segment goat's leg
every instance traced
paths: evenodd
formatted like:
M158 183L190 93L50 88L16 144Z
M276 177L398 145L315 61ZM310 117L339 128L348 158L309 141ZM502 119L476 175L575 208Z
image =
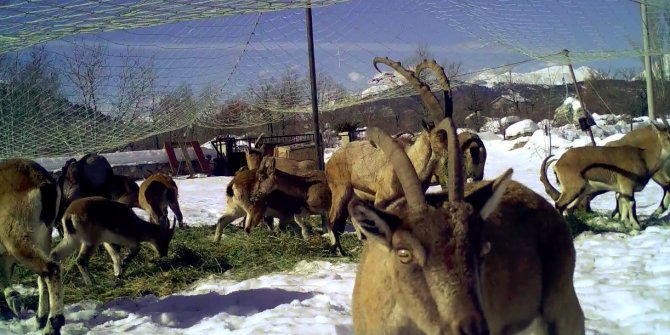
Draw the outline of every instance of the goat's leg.
M63 293L62 286L63 288L60 266L53 268L43 277L47 287L49 296L49 316L48 321L43 331L45 335L59 335L61 329L65 322L65 319L63 313Z
M244 226L244 231L248 234L250 233L252 228L256 227L263 219L263 214L265 213L266 207L264 203L259 201L251 204L248 208L245 208L246 216Z
M179 203L176 201L172 202L171 201L168 205L175 215L176 216L179 227L182 228L186 226L186 225L183 221L183 216L179 206Z
M127 264L133 260L139 253L140 249L140 244L138 243L131 247L131 250L129 254L123 259L121 267Z
M305 241L309 240L309 239L311 235L311 231L309 223L306 219L308 217L300 216L296 215L295 217L294 215L294 221L297 226L300 227L302 237Z
M16 260L14 257L8 254L0 255L0 289L2 289L7 305L15 316L19 318L23 317L25 313L25 308L23 302L19 293L11 287L11 280Z
M243 217L245 213L242 209L237 206L232 209L229 207L226 213L218 219L214 236L213 241L214 243L218 243L220 241L223 231L224 226L239 218Z
M93 283L92 278L88 269L88 265L90 258L93 254L97 246L84 243L82 243L76 260L76 264L83 278L85 286L92 286Z
M103 245L109 255L111 259L113 264L114 274L117 279L119 279L123 273L123 269L121 265L121 256L119 252L118 246L109 244L110 243L103 243Z
M615 192L617 193L614 193L614 199L616 199L617 200L613 202L617 205L616 206L610 215L611 218L615 220L619 220L627 215L628 215L628 209L626 208L622 208L621 206L622 198L621 200L621 195L619 192ZM624 213L621 212L623 209ZM625 204L624 207L626 207Z
M43 332L48 335L55 334L60 334L60 329L64 323L63 308L63 299L61 269L60 265L48 258L45 250L38 248L30 236L22 236L18 238L11 238L5 241L4 247L21 263L36 273L46 281L49 299L49 313L48 320L44 328ZM40 295L40 299L44 298ZM40 302L42 304L47 302Z
M344 230L346 206L351 199L353 194L353 189L351 185L346 185L330 184L329 182L329 187L331 188L332 200L329 212L327 229L331 245L331 252L334 252L337 248L343 256L347 255L340 243L340 231Z
M71 255L76 250L81 248L81 243L79 239L74 235L66 234L59 244L51 250L50 254L50 258L56 261L60 261L65 258Z
M47 323L49 311L49 294L48 289L45 278L41 276L37 276L38 295L39 299L37 312L36 317L37 328L41 329L45 327Z
M660 203L658 207L654 212L653 215L658 216L662 215L668 208L670 205L670 184L665 184L667 185L661 185L662 188L664 193Z

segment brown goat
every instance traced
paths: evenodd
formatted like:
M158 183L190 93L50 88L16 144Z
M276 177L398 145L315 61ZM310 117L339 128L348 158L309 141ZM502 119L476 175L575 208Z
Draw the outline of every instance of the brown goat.
M353 196L369 201L373 201L376 206L383 206L397 198L402 194L402 190L397 182L393 182L394 174L392 168L388 163L388 159L380 149L376 147L369 141L356 141L345 144L332 155L325 167L326 178L332 195L332 201L328 216L328 230L336 235L331 237L332 241L340 240L336 233L342 230L346 213L346 206ZM424 124L423 130L411 145L404 145L404 151L410 158L424 190L428 188L431 178L435 173L437 163L440 157L445 157L447 153L447 144L444 120L436 127ZM377 63L387 64L407 79L410 84L419 92L424 105L432 115L440 118L445 112L436 96L431 92L429 87L419 79L422 71L426 69L438 71L439 65L434 61L425 60L416 67L416 73L406 69L399 63L386 58L374 58L373 64L377 69ZM443 78L437 78L443 88L445 101L451 101L449 82Z
M183 216L180 209L178 201L178 189L176 184L170 176L164 174L158 173L150 176L140 185L139 196L139 204L142 209L149 213L151 221L155 224L163 225L167 225L168 221L167 207L169 206L175 215L180 228L184 228Z
M276 157L277 161L277 167L281 170L285 172L297 175L302 171L318 169L317 163L313 160L302 160L300 161L282 157ZM262 133L255 142L254 148L245 148L245 157L248 169L255 170L259 168L262 159L266 156L264 153L264 145L258 145L263 135Z
M252 188L252 201L255 203L261 203L265 202L268 195L275 191L278 191L291 197L298 200L299 207L303 210L295 215L295 221L300 225L303 230L303 236L305 236L308 225L301 220L304 216L325 214L330 207L331 194L326 181L324 172L319 170L311 170L309 173L305 171L299 176L287 173L277 168L277 161L275 157L268 156L263 159L260 167L256 173L257 179ZM251 228L259 223L262 212L257 210L252 212L250 222ZM339 238L335 240L331 240L333 247L337 247L340 252L345 253L339 242ZM329 234L331 238L336 235L329 230Z
M668 158L670 153L662 148L670 148L670 134L661 130L654 124L654 134L660 144L657 151L627 146L609 147L578 147L569 149L557 160L553 168L562 190L561 192L552 186L546 175L547 163L552 156L545 158L540 169L540 179L543 184L548 195L555 200L555 207L562 212L571 209L591 194L600 194L607 190L616 192L617 207L621 213L620 220L634 229L640 228L636 212L634 192L639 192L645 187L649 180L663 165Z
M471 181L478 181L483 180L487 153L484 143L476 133L466 131L458 134L458 138L463 155L464 165L463 163L466 180ZM437 179L444 188L446 188L447 182L447 157L442 157L437 166L435 175Z
M38 290L39 302L36 315L38 328L43 330L44 334L58 334L65 321L63 314L63 292L61 268L59 264L48 257L51 246L51 232L60 207L61 193L57 183L43 167L33 161L24 159L11 159L0 163L0 289L3 289L7 304L15 315L22 316L23 306L18 293L10 287L10 280L15 263L19 263L38 274Z
M511 181L512 169L508 170L492 182L481 182L467 186L472 190L465 196L460 156L456 144L455 127L449 130L449 191L440 195L425 195L420 181L409 159L400 146L378 129L368 129L369 136L388 156L405 194L402 205L395 203L390 211L380 209L355 198L348 207L353 222L363 231L367 238L356 278L353 294L352 310L355 332L359 334L511 334L524 329L539 317L555 334L585 334L584 317L573 286L575 252L569 228L560 215L542 197L520 184Z
M120 278L123 272L122 264L126 264L136 257L140 249L140 242L148 242L161 257L167 256L168 247L174 233L175 223L170 227L166 225L158 225L140 219L128 205L98 196L82 198L74 201L66 210L61 220L66 234L63 239L51 252L50 257L56 261L60 261L78 249L79 251L76 261L77 266L87 286L92 285L92 279L88 269L88 261L99 245L103 244L112 259L115 277ZM118 252L111 244L125 246L131 248L131 252L122 261Z
M264 202L251 202L251 196L253 187L256 182L256 170L241 169L236 172L226 189L226 211L217 221L215 234L213 238L214 242L219 242L225 226L235 220L246 216L244 226L245 232L250 233L252 225L251 220L260 212L262 216L278 218L281 226L292 224L295 215L299 214L303 211L299 200L291 196L278 191L271 192L265 197ZM306 228L302 229L303 238L308 239L308 232Z
M668 155L663 153L670 151L670 147L662 147L662 141L659 141L659 131L666 136L670 136L670 127L666 124L664 127L650 125L636 129L628 133L619 140L609 142L604 145L610 147L623 146L627 146L639 148L651 152L658 153L658 157L650 157L654 160L651 165L661 164L661 168L652 175L652 179L663 189L664 193L658 208L655 210L654 215L659 215L666 211L670 205L670 159L667 159ZM596 194L585 197L580 206L590 211L590 202ZM618 204L612 213L612 217L620 216ZM661 119L666 123L665 117ZM665 156L666 160L662 160Z

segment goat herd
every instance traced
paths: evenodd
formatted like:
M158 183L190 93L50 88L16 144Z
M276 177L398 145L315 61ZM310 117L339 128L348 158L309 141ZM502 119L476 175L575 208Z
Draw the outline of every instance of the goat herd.
M366 240L353 291L352 314L356 334L512 334L535 323L553 334L584 334L584 316L573 285L575 251L570 230L562 215L540 195L512 179L511 168L492 180L482 180L486 153L483 143L474 133L457 134L452 115L450 83L443 70L434 60L424 60L412 72L391 59L375 57L373 65L386 64L406 79L418 92L425 108L435 117L416 138L392 137L377 128L368 129L368 140L348 143L334 153L322 172L312 162L265 156L257 149L247 150L247 166L236 173L226 189L226 213L218 220L213 241L220 241L224 225L244 216L244 231L248 232L266 218L278 218L281 225L297 223L305 239L311 234L305 216L327 214L332 251L346 254L339 240L348 216L361 239ZM47 334L58 334L65 321L63 314L63 290L60 260L79 249L76 264L88 286L92 282L86 263L101 243L113 260L114 275L122 276L122 265L137 255L140 242L147 242L162 256L166 254L177 224L184 226L177 199L178 189L171 177L157 173L138 185L127 177L115 175L104 157L90 153L79 160L68 161L57 181L39 164L22 158L0 162L0 282L7 304L17 316L23 308L17 292L11 288L10 279L14 263L21 263L38 274L39 303L36 324ZM617 192L617 214L628 224L637 225L633 192L640 190L652 176L666 190L659 210L665 210L670 202L670 179L666 167L670 137L658 124L624 136L618 146L575 148L563 155L553 166L563 193L551 186L545 174L550 156L541 165L541 180L561 212L581 204L586 207L593 196L609 191ZM420 76L426 69L433 72L444 93L444 106ZM436 193L425 193L434 174L448 190ZM61 231L62 241L52 249L51 230L55 226ZM150 222L143 221L131 209L138 206L150 214ZM118 246L130 247L130 253L122 260ZM173 223L168 219L167 206L176 214Z

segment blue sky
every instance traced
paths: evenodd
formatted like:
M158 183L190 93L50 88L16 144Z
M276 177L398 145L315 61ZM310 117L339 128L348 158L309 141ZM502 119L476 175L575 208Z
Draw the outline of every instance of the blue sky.
M317 71L327 73L349 89L360 90L368 86L366 81L375 73L371 63L374 56L388 56L399 61L412 55L418 44L425 43L438 61L447 60L463 62L463 71L468 72L527 59L531 55L543 55L569 48L574 55L574 64L603 68L643 66L639 58L624 56L623 52L641 43L639 4L626 0L474 0L469 1L453 0L416 1L394 0L356 0L313 10ZM243 90L250 82L259 78L277 77L289 67L306 74L307 62L305 35L304 9L265 13L261 16L254 14L166 24L148 28L73 36L49 43L49 49L62 55L69 55L73 43L104 43L110 56L107 64L113 72L121 63L118 55L126 52L146 60L153 56L161 84L171 88L185 82L197 90L211 83L229 94ZM534 70L553 63L536 61L514 68L518 72ZM593 62L584 62L586 56L607 59Z

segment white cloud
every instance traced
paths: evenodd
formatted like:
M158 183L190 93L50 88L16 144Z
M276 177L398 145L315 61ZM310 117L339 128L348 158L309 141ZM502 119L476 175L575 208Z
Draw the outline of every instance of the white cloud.
M358 82L365 77L359 73L354 71L348 74L348 78L352 81L354 82Z

